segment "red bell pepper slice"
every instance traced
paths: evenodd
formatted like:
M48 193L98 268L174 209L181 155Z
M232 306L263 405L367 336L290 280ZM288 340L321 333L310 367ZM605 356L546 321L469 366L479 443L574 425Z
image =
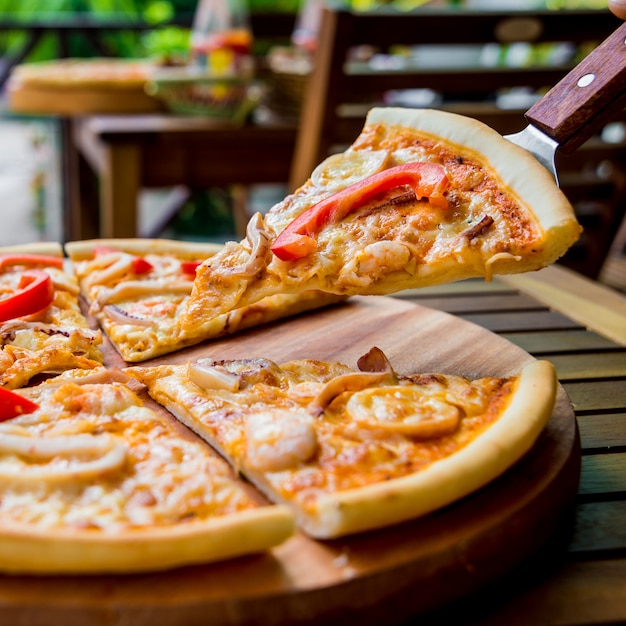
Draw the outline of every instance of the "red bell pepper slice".
M3 387L0 387L0 422L11 419L20 415L32 413L38 409L40 406L29 399L22 396Z
M144 258L139 256L134 256L131 265L132 272L136 274L144 274L149 272L155 267ZM122 250L107 246L101 245L94 247L94 256L100 256L116 252L121 254Z
M138 274L145 274L151 271L155 267L143 257L135 257L133 260L131 265L133 273Z
M181 261L181 267L182 271L186 274L195 275L197 269L202 263L202 261Z
M19 291L3 299L0 299L0 322L33 314L44 309L51 304L54 298L54 286L51 277L47 272L41 270L33 269L25 272L22 276L19 285Z
M422 162L413 162L390 168L359 181L326 198L308 209L290 223L278 236L271 247L272 252L281 260L286 261L296 260L304 257L315 250L317 243L314 236L325 226L331 223L337 223L349 213L376 195L396 187L407 185L411 187L418 198L427 197L431 203L446 210L448 204L444 193L450 184L443 166L437 164Z
M0 255L0 269L15 265L39 265L50 266L62 269L64 263L63 258L50 255L28 254L7 254L5 255Z

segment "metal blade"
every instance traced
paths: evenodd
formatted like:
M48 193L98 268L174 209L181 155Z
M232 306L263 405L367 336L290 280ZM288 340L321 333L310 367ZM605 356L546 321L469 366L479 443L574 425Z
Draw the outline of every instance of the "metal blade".
M555 162L555 155L559 144L554 140L532 125L529 125L520 132L504 136L504 138L521 147L528 151L551 173L558 185L558 177Z

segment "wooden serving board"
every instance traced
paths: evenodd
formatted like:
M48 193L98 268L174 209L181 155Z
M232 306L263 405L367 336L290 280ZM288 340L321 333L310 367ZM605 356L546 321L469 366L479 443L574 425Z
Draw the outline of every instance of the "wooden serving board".
M574 415L564 391L560 389L554 415L534 447L521 461L490 485L454 504L424 518L390 528L334 541L314 541L300 534L267 553L239 558L221 563L142 575L41 577L0 576L0 624L43 624L86 625L181 626L235 624L394 624L464 596L502 575L543 546L567 515L577 490L580 466L579 442ZM152 362L182 362L201 355L218 359L263 356L279 361L302 357L338 360L354 366L357 358L375 344L385 352L398 372L435 371L473 376L508 375L533 358L519 348L484 329L447 314L389 297L355 298L346 303L232 337L200 345ZM110 346L106 347L108 365L124 365Z

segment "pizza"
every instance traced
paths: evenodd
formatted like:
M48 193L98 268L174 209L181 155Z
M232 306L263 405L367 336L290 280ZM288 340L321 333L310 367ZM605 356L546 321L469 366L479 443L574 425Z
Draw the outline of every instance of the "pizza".
M156 66L154 62L137 59L119 59L105 58L83 59L70 58L33 63L21 64L13 68L11 75L12 82L28 87L58 90L71 90L91 88L119 91L134 90L143 90L146 84L153 76Z
M528 271L555 262L579 236L580 228L567 201L547 174L529 155L480 124L451 114L423 110L373 109L353 146L321 163L302 186L263 215L251 217L244 240L218 245L151 239L113 239L0 248L0 571L14 573L106 573L160 570L269 550L299 530L314 539L326 540L384 528L431 513L470 494L502 475L533 446L553 412L557 386L554 367L549 362L529 360L517 373L479 378L439 372L398 372L380 349L375 346L354 365L302 357L282 364L254 354L234 359L173 353L198 343L339 302L352 295L376 295L479 276ZM120 370L107 361L111 344L125 363Z
M486 125L470 118L436 110L377 108L370 110L361 134L348 149L323 161L300 188L270 209L254 228L270 242L268 247L254 248L245 240L227 246L199 267L191 298L180 322L183 328L192 327L207 315L215 316L276 293L296 293L310 288L343 295L391 294L406 288L415 288L464 279L536 270L554 262L578 239L581 230L571 206L549 173L526 151L508 141ZM245 271L252 263L255 271Z
M17 388L25 386L38 376L53 375L69 369L91 369L101 366L104 358L101 350L102 336L99 330L91 328L79 305L79 288L77 280L70 270L66 270L61 245L56 243L36 243L26 246L12 246L0 248L0 387Z
M235 478L226 463L200 441L173 421L149 408L130 387L123 372L101 368L94 371L74 370L35 386L13 392L0 387L0 406L5 416L8 405L20 408L13 418L0 422L0 571L15 573L120 573L156 570L259 552L284 541L294 530L293 515L287 507L267 505Z
M311 290L296 294L277 294L213 318L205 317L192 327L180 328L179 319L186 306L194 284L196 268L206 259L216 254L223 246L216 244L174 241L161 239L110 239L70 242L65 245L91 312L125 361L137 362L172 352L203 341L230 334L341 301L343 297Z
M314 538L329 539L386 526L413 519L453 502L495 479L529 450L552 414L557 389L554 368L548 361L531 361L515 376L471 379L461 376L436 373L398 374L380 348L373 348L358 360L357 370L341 363L303 359L280 364L264 358L217 360L203 357L187 363L128 368L129 374L146 385L151 396L206 441L273 502L291 507L300 528Z

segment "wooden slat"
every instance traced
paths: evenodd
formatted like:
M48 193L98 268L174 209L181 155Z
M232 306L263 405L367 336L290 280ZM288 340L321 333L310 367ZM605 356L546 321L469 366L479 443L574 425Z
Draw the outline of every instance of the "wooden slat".
M626 453L608 453L583 456L582 462L579 494L583 496L602 494L621 494L626 493Z
M558 354L552 355L546 354L542 357L552 362L557 369L558 376L561 381L579 379L596 379L623 376L626 369L626 351L583 353L562 355Z
M550 307L567 315L586 327L604 335L622 345L626 345L626 297L620 294L559 265L555 264L538 272L502 277L503 282L524 292Z
M567 550L571 553L592 552L614 550L626 550L626 504L626 500L591 503L580 503L577 507L573 535Z
M418 299L410 298L421 305L456 314L470 313L478 311L484 312L489 311L510 311L541 310L546 308L529 297L522 294L515 294L504 293L500 294L480 294L479 296L470 294L463 294L453 297L423 297Z
M610 411L618 409L622 409L626 407L626 379L621 380L595 381L569 383L565 382L564 387L574 405L577 414L587 411Z
M604 448L608 450L618 446L626 446L626 410L625 412L594 415L586 415L578 417L578 424L581 440L581 446L583 450L596 449Z
M568 330L557 332L547 333L539 331L535 332L505 333L500 334L504 338L536 356L562 352L620 349L620 347L609 339L596 333L583 330Z
M477 324L495 332L502 332L525 331L540 328L543 330L554 330L579 328L580 324L559 313L548 311L532 311L528 312L513 313L505 315L494 313L481 314L483 313L459 315L464 319L470 322Z
M604 624L624 624L623 619L626 614L626 597L624 582L626 578L626 560L600 560L569 563L554 571L538 565L505 599L488 592L482 597L481 619L466 621L474 626L546 626L550 625L585 626ZM468 616L466 611L463 620Z

